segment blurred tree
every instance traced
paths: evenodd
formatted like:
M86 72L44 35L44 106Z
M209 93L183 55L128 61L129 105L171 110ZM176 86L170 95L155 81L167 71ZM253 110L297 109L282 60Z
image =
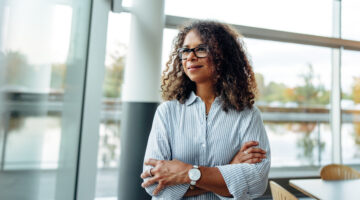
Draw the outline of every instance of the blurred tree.
M124 71L126 61L126 57L127 47L123 44L119 43L117 48L115 52L110 53L110 58L111 62L106 67L105 75L104 79L103 88L103 96L106 98L121 98L121 89L123 81ZM102 135L99 141L100 143L101 153L99 153L99 160L101 160L103 167L114 167L113 165L118 163L119 154L120 150L119 148L120 140L120 122L108 120L108 121L103 122L105 129L104 135Z
M360 104L360 77L354 77L354 79L353 77L354 81L352 89L352 96L354 103L359 104Z
M319 84L315 86L314 81L315 83L315 74L313 68L311 64L309 64L308 67L308 71L299 76L303 79L304 85L295 87L294 90L294 100L300 105L304 106L325 105L329 103L330 99L330 94L328 90L327 92L325 88L320 82Z
M255 73L255 78L257 85L258 92L257 97L257 99L262 99L262 97L264 94L265 86L264 79L263 75L259 73Z
M2 60L5 66L3 70L5 75L3 76L5 85L15 85L20 84L23 80L22 76L29 66L26 56L20 52L14 51L9 51L4 54ZM8 120L7 131L9 132L15 130L19 130L24 124L24 117L18 114L20 113L17 112L11 112Z
M121 88L123 81L124 71L126 59L125 53L127 48L124 44L119 44L118 46L118 50L111 54L110 53L110 57L112 61L110 65L106 66L105 79L104 78L103 93L104 97L113 98L120 98L121 96Z
M64 90L65 88L65 81L66 71L67 67L66 64L62 63L58 63L56 64L52 64L51 68L51 81L50 85L51 89L60 90Z
M26 69L29 66L27 62L26 56L20 52L14 51L10 51L5 53L4 59L5 67L5 83L10 85L14 85L19 83L22 82L22 77L20 76Z
M263 99L267 102L271 102L275 101L286 102L288 101L285 96L285 92L287 88L285 84L281 83L271 82L265 87L263 94Z
M360 104L360 77L353 77L354 81L352 89L352 94L353 100L355 104ZM359 146L360 146L360 122L354 122L355 143ZM355 113L354 115L356 115Z
M304 73L300 75L302 82L302 84L293 88L289 87L285 84L281 83L271 82L267 85L264 84L264 78L262 74L258 74L256 75L258 86L260 86L259 90L260 96L259 100L264 101L269 103L274 102L280 102L284 103L291 102L297 103L298 105L307 107L319 105L327 105L330 100L330 92L326 90L319 79L315 85L316 79L312 64L308 64L308 70ZM279 134L290 131L301 134L299 139L297 141L297 145L301 151L298 155L298 157L306 160L311 165L315 164L314 152L317 148L320 155L325 146L324 142L319 142L319 135L312 134L317 126L317 122L305 122L301 123L286 123L283 127L289 131L279 129L276 123L267 124L270 129L274 129L273 131Z
M303 81L303 84L292 88L283 83L279 83L271 81L268 85L265 85L264 76L258 72L255 76L257 81L259 94L258 100L263 101L270 103L275 101L285 103L290 102L294 102L300 105L304 106L325 105L329 103L330 99L330 91L326 90L319 80L319 84L315 85L315 76L312 65L308 63L308 71L300 75Z
M315 76L312 65L310 63L308 66L308 71L300 75L303 80L304 85L295 87L294 92L294 98L297 103L302 106L325 105L329 103L329 99L330 97L329 93L321 83L315 86ZM317 137L321 137L319 135L315 136L313 133L318 124L315 122L308 122L304 123L299 123L295 125L288 127L295 132L302 133L301 138L297 142L297 146L304 150L297 156L300 158L304 158L308 161L310 165L315 165L315 159L313 155L315 149L318 148L318 152L320 155L325 146L325 143L320 141Z

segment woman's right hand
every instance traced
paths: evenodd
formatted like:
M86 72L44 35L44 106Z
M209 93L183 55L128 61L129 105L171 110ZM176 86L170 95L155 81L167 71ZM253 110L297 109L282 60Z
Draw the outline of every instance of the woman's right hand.
M266 158L266 151L260 148L258 148L254 147L258 145L258 142L256 141L249 141L244 144L236 155L235 155L230 163L231 164L249 163L250 164L258 163L262 161L262 159Z

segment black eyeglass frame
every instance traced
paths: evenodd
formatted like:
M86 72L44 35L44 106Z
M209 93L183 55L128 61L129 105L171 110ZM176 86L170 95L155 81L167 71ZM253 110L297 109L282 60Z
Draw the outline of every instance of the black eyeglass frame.
M182 60L186 60L187 58L187 57L183 59L182 56L182 55L184 51L182 50L186 50L187 53L188 51L189 55L192 51L196 57L199 58L204 58L209 56L209 50L208 46L204 45L200 45L194 48L188 49L190 48L179 48L177 52L178 52L179 59ZM198 56L197 53L196 49L200 49L198 48L205 48L207 53L206 56Z

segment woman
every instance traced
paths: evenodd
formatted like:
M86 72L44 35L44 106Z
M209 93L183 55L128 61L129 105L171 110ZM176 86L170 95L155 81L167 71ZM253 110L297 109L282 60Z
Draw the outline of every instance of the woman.
M256 85L254 74L244 51L237 32L227 25L210 21L196 21L182 28L174 41L173 51L167 64L167 68L163 74L162 87L163 99L168 101L161 104L156 111L151 132L149 138L145 157L144 170L141 176L144 180L142 186L155 199L251 199L262 195L266 188L270 162L270 148L259 110L253 106L255 97Z

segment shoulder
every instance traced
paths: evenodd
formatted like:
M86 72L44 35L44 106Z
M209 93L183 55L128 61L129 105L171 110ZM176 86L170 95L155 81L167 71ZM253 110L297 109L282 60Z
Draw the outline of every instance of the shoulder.
M239 114L244 115L260 115L261 112L260 111L256 106L252 106L251 108L247 107L242 110L243 111L238 111Z
M161 103L160 104L157 109L157 112L160 114L164 115L168 115L172 113L174 113L174 111L179 110L177 109L181 107L185 104L181 104L179 101L175 100L170 100L172 101L165 101Z
M255 106L250 107L252 108L248 108L248 107L241 111L234 111L237 113L238 117L244 120L250 120L248 121L255 120L261 120L262 122L261 115L261 111Z

